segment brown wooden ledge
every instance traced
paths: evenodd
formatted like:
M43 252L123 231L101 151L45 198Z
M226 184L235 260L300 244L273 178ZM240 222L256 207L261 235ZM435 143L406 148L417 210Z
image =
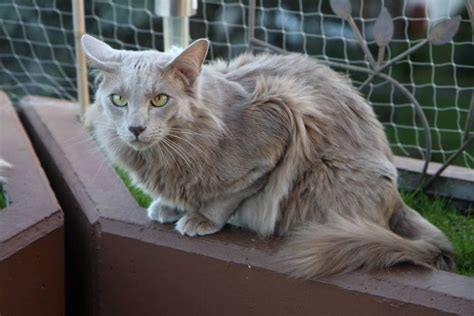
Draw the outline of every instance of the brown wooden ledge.
M5 93L0 90L0 157L10 162L15 167L8 172L8 182L6 187L11 203L6 209L0 210L0 315L64 315L64 251L63 218L62 212L58 203L36 156L32 146L9 99Z
M68 296L68 309L72 314L115 315L337 315L345 314L410 315L472 314L474 310L474 279L450 273L423 270L408 266L391 271L368 274L354 273L331 278L306 281L289 278L278 271L273 255L281 242L277 240L262 240L253 234L229 228L215 235L197 238L182 237L173 230L172 226L156 224L146 218L144 209L138 206L95 145L89 138L77 118L78 109L75 104L48 98L28 97L21 100L24 122L45 165L47 173L65 211L66 217L68 260L68 274L73 283Z

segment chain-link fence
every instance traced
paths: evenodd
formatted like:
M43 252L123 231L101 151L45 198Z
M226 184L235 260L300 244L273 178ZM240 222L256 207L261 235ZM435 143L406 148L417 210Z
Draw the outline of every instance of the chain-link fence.
M454 160L455 164L474 168L474 144L467 142L472 126L468 124L474 83L474 61L472 9L472 0L402 0L398 1L370 0L343 1L313 0L241 0L199 1L198 13L190 19L191 38L207 37L211 40L210 59L222 58L229 59L250 48L256 51L269 50L305 53L327 62L337 70L348 73L354 84L368 100L384 125L393 150L396 154L425 159L431 150L431 161L446 162L463 146L465 147ZM72 8L69 1L0 0L0 88L6 91L14 101L26 94L44 95L73 100L77 98ZM163 48L162 21L154 12L154 0L96 0L85 2L86 31L104 40L116 48L135 49ZM429 37L436 36L445 40L442 45ZM351 4L350 17L345 13L347 2ZM451 21L433 33L434 26ZM378 18L383 8L385 16ZM392 61L397 55L403 58Z

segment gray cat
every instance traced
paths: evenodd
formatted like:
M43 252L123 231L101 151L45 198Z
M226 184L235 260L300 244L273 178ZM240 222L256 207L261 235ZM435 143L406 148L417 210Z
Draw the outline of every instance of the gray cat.
M198 39L177 56L153 51L140 52L117 50L88 35L83 35L82 44L91 66L98 70L98 87L95 103L87 113L87 120L94 129L97 138L114 162L126 169L139 187L155 199L148 210L148 217L161 223L176 222L176 230L184 235L193 236L217 233L227 223L253 230L262 236L289 235L288 242L279 254L288 272L295 276L307 278L356 270L369 270L385 268L401 262L411 262L423 266L446 270L454 270L452 245L439 230L403 203L397 190L397 174L382 126L365 100L353 90L348 79L314 60L301 54L277 55L264 54L258 55L244 54L229 62L219 61L203 66L208 48L208 40Z

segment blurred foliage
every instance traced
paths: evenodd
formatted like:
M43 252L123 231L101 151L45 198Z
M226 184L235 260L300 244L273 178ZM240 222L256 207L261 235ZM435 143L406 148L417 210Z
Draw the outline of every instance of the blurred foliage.
M7 206L6 204L6 200L5 193L3 189L3 187L0 183L0 209L2 209L6 207Z

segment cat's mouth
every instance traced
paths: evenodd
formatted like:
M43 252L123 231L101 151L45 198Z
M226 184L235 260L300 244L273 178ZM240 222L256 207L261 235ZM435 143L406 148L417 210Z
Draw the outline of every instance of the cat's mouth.
M136 150L143 150L149 148L154 143L151 141L146 141L135 139L135 140L128 142L129 146Z

